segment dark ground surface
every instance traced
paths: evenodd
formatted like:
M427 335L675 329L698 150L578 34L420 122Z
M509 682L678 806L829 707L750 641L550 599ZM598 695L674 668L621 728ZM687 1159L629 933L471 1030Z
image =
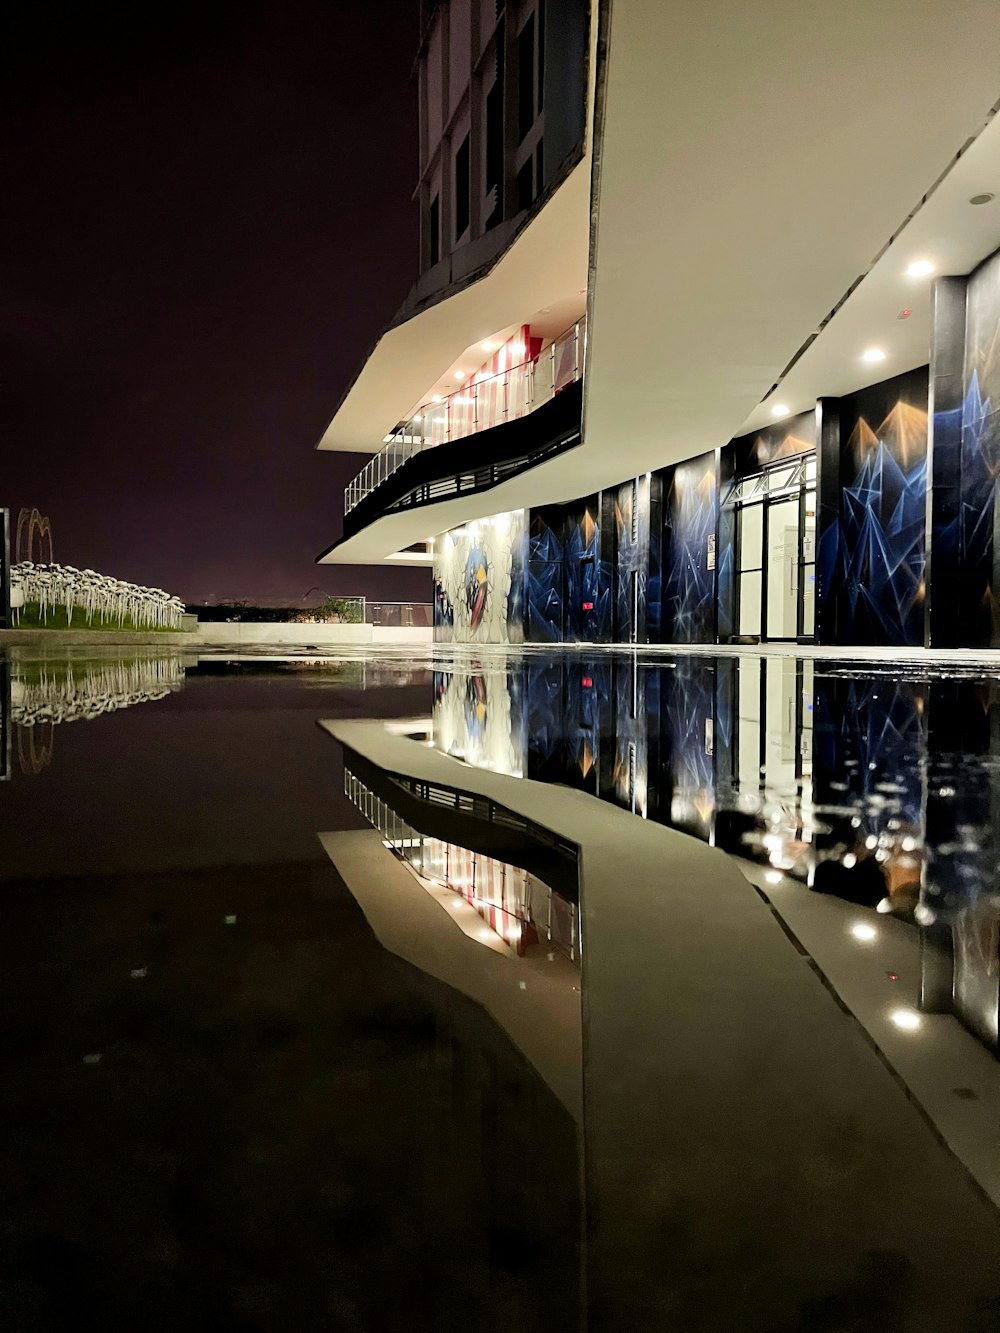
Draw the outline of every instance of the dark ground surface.
M569 1115L482 1010L383 951L314 835L362 823L342 796L338 749L313 725L316 716L382 707L418 711L414 690L356 693L270 682L190 679L181 695L92 722L56 728L53 764L36 778L18 775L0 794L0 830L15 863L28 849L41 873L3 883L6 922L0 945L0 1006L4 1012L0 1112L0 1327L12 1330L114 1329L573 1329L578 1325L580 1211L575 1127Z

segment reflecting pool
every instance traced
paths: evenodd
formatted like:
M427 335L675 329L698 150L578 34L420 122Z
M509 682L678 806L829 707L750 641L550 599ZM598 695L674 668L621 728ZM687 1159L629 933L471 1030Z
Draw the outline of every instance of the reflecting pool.
M3 1045L4 1303L9 1328L422 1329L988 1330L1000 1328L1000 676L780 656L654 657L626 651L484 654L424 650L336 657L14 656L0 660L0 871L8 915L0 974L7 1040Z

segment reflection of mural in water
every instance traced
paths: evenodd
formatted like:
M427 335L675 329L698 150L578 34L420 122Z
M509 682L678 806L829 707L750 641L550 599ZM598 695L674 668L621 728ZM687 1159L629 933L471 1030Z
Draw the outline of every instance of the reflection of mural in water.
M177 655L160 657L119 659L109 658L86 661L71 658L34 660L18 658L12 663L9 696L10 722L15 727L17 756L23 774L40 773L52 760L54 727L69 722L92 720L114 711L163 698L182 686L185 668Z
M506 689L487 677L491 713L506 695L517 698L521 726L505 725L507 771L581 789L801 880L813 890L894 915L921 932L924 1005L950 1011L995 1050L1000 983L1000 682L902 680L835 670L823 675L795 660L682 658L657 668L620 655L597 660L533 660L506 672ZM458 672L445 692L464 700L478 698L480 686ZM465 742L468 763L484 748L473 738ZM464 742L453 733L450 744L461 750Z

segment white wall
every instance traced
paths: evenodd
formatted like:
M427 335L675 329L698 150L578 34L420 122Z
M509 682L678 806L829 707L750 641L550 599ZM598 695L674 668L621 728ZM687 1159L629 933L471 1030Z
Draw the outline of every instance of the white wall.
M364 644L373 642L373 627L368 624L312 624L213 622L200 624L194 642L200 644L244 645L251 644L280 644L296 646L338 644Z

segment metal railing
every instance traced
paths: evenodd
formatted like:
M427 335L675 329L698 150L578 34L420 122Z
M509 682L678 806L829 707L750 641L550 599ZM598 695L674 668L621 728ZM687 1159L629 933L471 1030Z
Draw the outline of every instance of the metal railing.
M582 318L537 355L492 376L477 380L435 402L424 404L412 417L398 426L389 440L345 489L344 511L347 515L413 455L524 416L555 397L562 389L582 378L586 335L586 323Z
M393 602L364 600L364 620L373 626L388 627L431 627L433 623L433 607L431 603L409 602Z

